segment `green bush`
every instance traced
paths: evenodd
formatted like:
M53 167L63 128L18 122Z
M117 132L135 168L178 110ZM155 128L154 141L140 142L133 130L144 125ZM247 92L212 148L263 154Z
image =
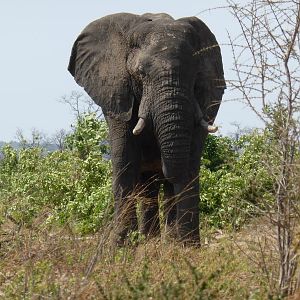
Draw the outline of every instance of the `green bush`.
M98 229L112 213L111 172L111 162L107 159L109 151L107 144L107 127L105 121L100 121L93 115L83 115L78 118L77 123L66 139L67 150L61 151L56 151L49 153L38 147L16 150L7 145L2 150L2 158L0 162L0 221L7 217L19 224L29 224L42 212L47 215L47 223L55 222L72 224L75 229L82 233L92 232ZM261 134L257 132L243 135L236 141L228 137L209 136L205 147L200 175L201 193L200 207L202 215L202 222L218 228L231 227L235 228L240 226L248 219L255 214L258 208L263 209L265 205L273 202L273 182L267 168L263 163L263 156L268 155L268 162L272 161L272 139L266 132Z
M200 173L201 195L200 208L203 216L209 225L220 228L228 226L236 228L243 224L250 217L256 214L259 209L264 209L264 207L273 201L273 181L267 167L263 162L263 155L271 155L269 146L270 140L267 133L260 134L255 132L241 136L238 141L234 142L222 137L215 137L214 140L220 140L213 143L222 146L214 148L221 159L215 160L216 155L211 155L214 163L206 162L202 165ZM235 153L231 152L234 147ZM213 169L210 165L214 165Z
M238 156L235 150L236 146L232 138L219 136L212 135L208 135L203 153L202 161L202 165L211 171L216 171L220 169L227 169L231 167L231 166L236 160Z
M61 223L71 222L77 230L84 233L94 231L104 222L111 212L111 163L103 157L107 150L100 142L106 138L107 133L103 121L98 121L93 115L80 118L74 131L67 139L71 146L69 150L46 153L40 148L32 148L16 150L9 146L5 146L2 150L2 159L0 163L0 179L1 219L7 217L19 224L28 224L43 211L48 215L47 221L57 221Z
M75 152L80 158L85 159L90 153L95 152L99 152L103 154L108 154L108 130L106 122L103 120L98 120L94 114L85 114L78 117L77 122L74 128L73 132L66 137L66 141L67 148Z

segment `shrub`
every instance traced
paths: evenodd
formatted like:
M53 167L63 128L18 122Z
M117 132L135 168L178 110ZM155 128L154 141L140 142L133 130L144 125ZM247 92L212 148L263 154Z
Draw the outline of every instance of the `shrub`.
M75 228L83 233L94 231L104 222L111 209L111 163L103 157L106 152L106 146L100 145L100 141L107 135L102 121L98 121L92 115L80 118L73 133L68 136L68 143L73 146L68 150L46 153L40 148L32 148L16 150L9 146L5 146L2 150L2 159L0 163L0 179L1 219L7 217L19 224L29 224L41 211L46 210L48 215L47 221L57 221L61 223L72 222Z
M62 224L69 223L77 230L82 233L92 232L98 229L112 213L111 172L111 164L108 159L107 132L106 122L97 119L94 115L82 115L78 119L73 131L66 138L67 149L63 151L56 151L49 153L38 147L16 150L7 145L2 150L2 159L0 163L0 220L7 217L19 224L29 224L42 212L47 212L47 222L57 221ZM256 213L256 207L263 209L265 205L273 201L273 182L266 167L262 162L261 158L265 155L273 157L270 152L273 141L267 133L254 132L242 136L236 141L228 137L209 136L205 147L200 175L201 191L200 207L202 214L202 222L217 228L232 227L238 227Z
M235 162L238 155L235 151L235 144L233 140L229 137L225 137L212 135L208 135L205 143L205 147L203 152L202 163L205 167L211 171L216 171L220 169L229 168Z
M266 133L260 134L254 131L253 133L241 136L237 142L229 141L221 137L214 137L214 145L220 145L220 149L217 147L213 148L215 153L221 153L218 158L213 160L214 164L205 162L202 167L200 172L201 194L200 208L203 216L209 225L220 228L227 227L238 227L257 212L257 208L262 209L273 200L273 181L266 167L262 162L262 156L269 154L269 147L270 139ZM232 145L236 149L236 153L232 153ZM215 167L211 168L212 164Z

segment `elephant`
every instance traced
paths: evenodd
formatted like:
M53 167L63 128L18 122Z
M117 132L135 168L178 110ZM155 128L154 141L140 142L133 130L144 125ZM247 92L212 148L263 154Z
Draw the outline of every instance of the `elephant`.
M213 125L226 87L220 48L214 35L204 23L196 17L184 17L176 20L166 13L137 15L128 13L118 13L103 17L90 23L80 34L74 43L71 53L68 69L75 80L101 108L108 125L113 173L114 217L119 222L116 237L117 243L123 244L131 231L139 230L144 236L149 238L159 235L163 227L159 211L163 212L165 225L174 239L185 244L200 245L199 221L199 173L201 156L207 135L216 129ZM132 195L139 191L141 200L138 211ZM159 205L158 196L163 191L163 204Z

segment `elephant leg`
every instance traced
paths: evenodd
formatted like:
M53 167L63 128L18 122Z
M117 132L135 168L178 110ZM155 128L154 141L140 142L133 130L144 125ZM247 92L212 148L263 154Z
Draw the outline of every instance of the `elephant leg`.
M176 201L174 192L174 188L173 184L166 180L164 182L164 188L163 209L164 215L165 233L166 237L176 238L176 218L177 214L176 207Z
M160 182L157 177L156 173L150 172L146 172L141 174L141 178L140 182L142 191L141 192L141 223L140 229L141 233L148 237L155 236L159 235L160 230L159 211L158 197L160 185Z
M176 203L176 223L177 235L178 239L186 244L198 245L200 244L199 221L199 200L200 202L199 193L199 182L200 181L196 180L188 185L182 184L174 184L174 191L177 196Z
M134 184L129 187L127 186L128 182L126 179L125 183L122 178L117 176L114 180L113 186L115 203L114 220L115 227L115 231L117 238L119 244L123 244L129 232L136 231L138 228L138 224L136 210L136 199L133 193ZM126 176L131 176L128 171L124 173L128 175Z
M134 125L129 122L124 122L109 118L107 118L109 128L111 152L113 171L113 191L115 203L114 219L115 227L115 231L117 238L117 243L123 244L128 232L137 230L138 226L136 210L136 199L133 194L138 180L138 170L140 155L138 142L134 137L132 133L132 129Z
M177 215L176 208L176 204L175 199L174 188L173 184L166 180L165 179L164 186L164 192L163 207L165 223L166 231L167 235L173 235L172 230L173 232L172 228L175 224L176 220L176 213Z
M174 191L178 198L176 202L177 212L177 232L178 238L187 244L200 245L200 231L199 227L200 209L199 211L200 194L199 173L201 156L204 146L207 133L202 127L196 127L194 130L191 145L189 167L189 181L184 184L174 184Z

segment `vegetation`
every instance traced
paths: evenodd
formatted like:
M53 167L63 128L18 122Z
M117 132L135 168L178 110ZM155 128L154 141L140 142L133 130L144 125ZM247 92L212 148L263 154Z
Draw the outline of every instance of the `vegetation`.
M233 38L229 37L234 61L233 68L236 77L229 83L238 94L238 98L241 102L246 103L271 133L272 142L269 146L271 155L263 156L262 160L273 180L273 195L276 208L269 211L269 221L277 232L276 237L279 269L278 276L278 285L281 295L285 296L293 294L295 288L294 279L297 266L297 259L298 255L293 244L300 244L295 229L299 221L299 196L300 192L299 177L299 145L300 137L299 100L300 82L299 78L300 46L300 2L292 0L278 1L252 0L242 5L232 0L227 0L230 10L240 28L240 34ZM300 286L300 276L299 274L298 284Z
M243 135L236 141L226 137L220 137L210 136L207 143L203 161L203 166L200 173L200 182L202 186L200 207L209 225L219 228L229 227L234 228L238 228L245 223L245 221L256 214L258 208L263 209L263 206L273 200L272 195L273 185L271 176L268 173L265 166L261 162L261 157L269 152L268 139L267 132L261 133L255 131L249 134Z
M300 4L295 0L277 1L252 0L242 6L232 0L228 0L228 6L241 28L241 34L233 38L229 36L234 62L235 79L227 83L240 94L240 100L247 104L265 124L265 129L241 134L234 138L218 136L208 136L200 172L201 194L201 249L186 248L165 239L146 241L137 232L132 234L126 247L114 248L110 242L112 209L111 172L106 125L90 113L92 107L88 101L88 114L81 114L79 105L82 95L74 93L69 99L64 99L75 111L77 122L70 134L60 131L55 140L60 144L57 151L47 152L42 146L40 133L34 132L31 142L26 142L21 132L22 148L17 150L8 145L1 148L0 171L0 298L7 299L249 299L282 299L293 294L300 286L299 258L300 254L300 196L299 76Z
M202 213L202 244L206 245L202 250L182 248L165 240L145 242L133 236L131 246L119 249L111 248L108 230L112 212L111 177L111 165L107 143L107 128L104 122L89 114L80 116L72 132L65 137L65 148L48 153L42 147L25 145L22 149L16 150L7 145L2 148L2 158L0 162L0 178L1 262L0 295L7 299L45 297L56 299L69 297L115 299L147 299L151 298L168 299L235 299L275 297L276 291L264 276L258 278L254 272L263 273L258 266L252 264L249 258L252 254L244 240L250 234L246 229L241 229L262 211L274 204L273 180L261 159L264 155L271 155L270 151L273 141L269 131L243 134L237 139L219 136L209 136L204 153L200 181L202 185L200 206ZM218 234L222 230L233 235ZM246 278L245 282L237 278ZM273 236L268 229L268 236ZM269 267L273 269L271 261Z
M190 248L183 248L175 244L167 244L154 240L148 243L142 243L137 246L118 249L111 249L106 244L91 274L86 277L86 271L98 247L98 237L78 239L68 228L59 230L50 234L45 230L41 229L38 221L30 228L22 228L15 237L7 236L11 239L5 241L1 249L1 257L0 298L7 299L123 299L265 299L270 294L269 299L278 299L269 292L267 282L261 274L257 272L257 267L250 262L236 243L243 245L241 241L222 239L209 247L205 247L201 250Z
M111 164L108 151L107 140L107 129L104 121L100 121L93 115L84 115L79 118L73 132L65 137L66 150L58 150L48 153L41 147L27 147L17 150L8 145L2 147L2 159L0 163L0 181L1 213L0 217L3 222L7 217L17 224L23 225L30 224L42 212L47 214L46 223L51 224L56 221L62 224L67 223L80 233L91 233L97 231L104 221L109 220L108 216L111 211ZM204 155L200 181L202 185L202 199L200 204L203 215L210 226L217 228L230 227L234 228L242 225L254 211L252 205L258 205L261 200L271 198L272 182L258 159L267 148L265 135L254 132L234 141L227 137L209 136Z
M16 150L8 145L2 148L2 159L0 163L0 196L1 200L0 213L1 223L7 218L20 225L31 224L36 217L42 213L46 214L45 222L51 224L56 221L62 224L66 223L73 224L80 233L94 232L103 222L107 216L106 212L111 208L111 171L110 161L105 159L107 145L99 143L106 139L106 128L104 122L99 122L92 115L79 118L78 125L71 134L67 136L66 141L67 150L47 153L40 147L33 147Z

